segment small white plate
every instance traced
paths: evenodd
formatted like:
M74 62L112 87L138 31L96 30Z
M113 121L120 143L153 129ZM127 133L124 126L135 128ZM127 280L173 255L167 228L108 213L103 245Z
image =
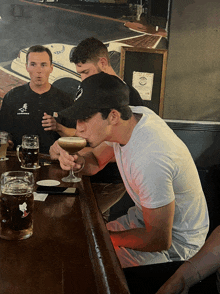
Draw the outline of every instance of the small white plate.
M37 184L43 186L56 186L60 184L60 182L56 180L40 180L42 181L38 181Z

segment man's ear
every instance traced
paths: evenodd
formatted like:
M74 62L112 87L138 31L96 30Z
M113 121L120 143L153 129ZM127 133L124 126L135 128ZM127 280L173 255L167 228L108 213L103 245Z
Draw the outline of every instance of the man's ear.
M108 60L104 57L100 57L98 64L100 68L104 71L105 69L108 65Z
M108 117L109 121L110 124L115 125L119 123L121 115L117 110L113 109L112 108L111 112L110 112Z

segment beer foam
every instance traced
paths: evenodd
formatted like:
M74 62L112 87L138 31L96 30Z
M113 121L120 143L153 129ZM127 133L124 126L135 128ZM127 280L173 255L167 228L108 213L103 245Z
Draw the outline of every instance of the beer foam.
M39 147L36 143L36 145L30 145L27 143L22 143L22 148L27 149L39 149Z
M2 193L3 193L11 195L22 195L28 193L30 193L32 190L32 186L28 183L24 181L22 181L18 179L19 180L13 180L9 181L6 183L2 184Z

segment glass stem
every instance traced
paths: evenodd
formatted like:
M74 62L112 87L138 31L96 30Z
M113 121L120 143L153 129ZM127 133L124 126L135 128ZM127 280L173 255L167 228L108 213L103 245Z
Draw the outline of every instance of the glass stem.
M69 174L73 177L75 177L74 172L72 167L70 170L70 173Z

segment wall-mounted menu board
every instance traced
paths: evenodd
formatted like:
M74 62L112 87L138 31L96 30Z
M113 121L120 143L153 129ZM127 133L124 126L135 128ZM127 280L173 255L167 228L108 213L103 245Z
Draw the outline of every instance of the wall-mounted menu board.
M144 101L145 106L146 106L162 117L163 115L163 108L165 85L165 78L167 62L167 50L163 49L149 49L133 47L121 47L120 77L128 84L133 86L137 90Z

